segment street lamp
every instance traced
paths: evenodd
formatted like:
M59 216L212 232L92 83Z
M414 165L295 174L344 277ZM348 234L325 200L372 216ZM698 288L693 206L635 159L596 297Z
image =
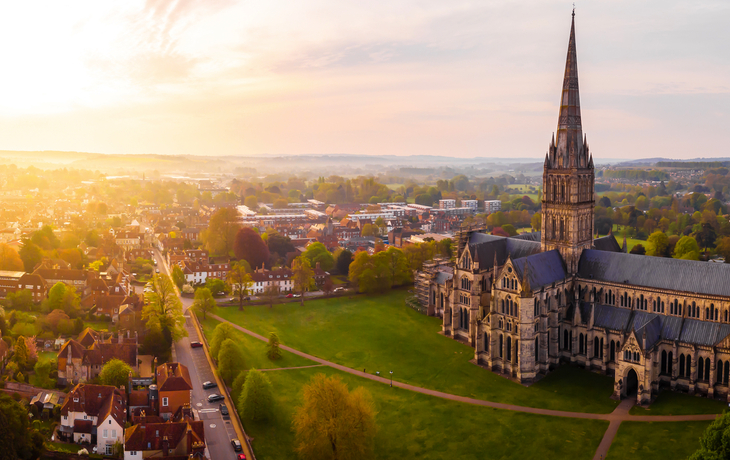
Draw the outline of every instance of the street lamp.
M391 389L392 387L392 380L393 372L391 369L390 374L391 379L390 384Z

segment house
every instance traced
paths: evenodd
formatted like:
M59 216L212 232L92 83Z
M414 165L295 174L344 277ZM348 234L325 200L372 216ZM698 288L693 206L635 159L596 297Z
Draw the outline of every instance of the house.
M10 293L22 290L26 290L30 291L33 301L37 303L46 298L48 290L48 284L42 276L35 274L30 274L22 272L6 271L0 271L0 296L5 297Z
M71 339L66 341L58 354L58 382L63 385L69 382L82 383L93 379L99 375L104 364L113 359L119 359L127 363L134 371L138 371L138 346L136 342L136 337L125 342L122 336L118 337L117 342L105 341L99 333L88 328L81 333L77 339Z
M156 374L157 384L160 404L159 409L159 415L169 421L175 413L183 406L190 406L191 392L193 387L187 367L179 363L174 362L163 364L157 367Z
M251 276L253 283L250 291L254 294L262 294L268 286L276 286L280 292L289 292L293 290L294 286L292 278L292 271L286 268L282 268L274 270L258 269Z
M126 398L124 391L111 386L79 383L72 390L66 398L61 408L61 425L59 432L61 437L77 443L87 443L96 444L98 452L110 456L113 452L114 443L124 442L124 427L127 421Z
M40 414L44 410L52 411L56 405L64 403L65 399L62 393L57 391L47 390L42 390L31 399L30 402L31 405L35 405Z
M125 430L124 443L124 460L140 460L148 458L204 459L205 446L204 421L183 421L181 422L153 423L140 423Z
M137 231L120 231L115 233L115 241L116 245L122 248L126 251L128 251L141 248L142 240L142 235Z

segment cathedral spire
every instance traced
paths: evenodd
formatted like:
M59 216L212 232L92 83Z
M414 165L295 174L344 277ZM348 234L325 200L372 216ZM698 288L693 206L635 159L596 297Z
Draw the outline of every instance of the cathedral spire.
M556 146L556 164L552 167L563 168L586 168L588 161L585 154L581 119L576 48L574 12L573 13L561 96Z

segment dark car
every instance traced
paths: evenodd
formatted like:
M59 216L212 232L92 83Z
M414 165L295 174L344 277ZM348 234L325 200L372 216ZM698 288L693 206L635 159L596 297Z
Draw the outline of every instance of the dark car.
M212 402L224 400L225 399L224 396L217 394L213 393L208 396L208 402Z
M219 406L220 412L224 417L229 415L229 412L225 403L221 403Z
M207 381L202 384L203 389L209 389L217 387L217 383L215 382Z
M237 439L233 439L232 438L231 443L235 452L240 452L242 451L242 447L241 442Z
M190 344L191 348L199 348L203 346L204 345L200 342L196 341L191 341Z

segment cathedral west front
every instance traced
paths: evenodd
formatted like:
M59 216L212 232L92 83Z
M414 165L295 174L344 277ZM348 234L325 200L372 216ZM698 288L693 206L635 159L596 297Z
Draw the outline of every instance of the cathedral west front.
M730 366L730 265L627 254L612 235L594 239L594 162L582 130L574 23L572 19L556 134L551 141L544 161L541 232L506 238L486 234L475 228L463 229L458 236L458 252L455 264L433 262L419 277L428 293L428 313L443 316L443 334L472 345L477 363L526 385L565 362L614 376L614 396L636 398L637 403L648 403L661 387L730 400L729 386Z

